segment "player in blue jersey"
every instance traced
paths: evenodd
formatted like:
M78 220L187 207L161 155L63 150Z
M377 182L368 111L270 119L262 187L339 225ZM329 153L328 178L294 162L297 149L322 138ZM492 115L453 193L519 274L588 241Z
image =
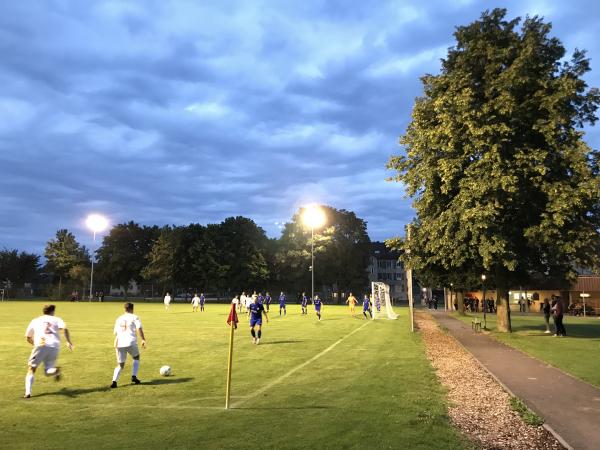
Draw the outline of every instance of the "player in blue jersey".
M206 299L205 300L205 296L202 292L200 295L200 311L204 311L204 307Z
M317 316L319 321L321 320L321 316L322 302L318 295L315 295L313 302L315 310Z
M259 304L264 305L264 298L262 294L262 293L261 291L258 295L258 300Z
M269 292L266 292L265 298L266 310L268 313L271 301L271 297Z
M371 302L368 295L365 294L363 300L363 314L366 320L367 318L367 311L371 317L372 318L373 318L371 308Z
M286 297L284 293L282 292L281 291L279 298L279 314L281 317L282 310L284 314L284 316L287 314L286 309Z
M264 314L267 324L268 322L268 316L265 310L263 305L258 302L258 297L255 297L254 302L249 306L250 322L250 329L252 337L252 343L259 344L262 334L261 330L262 324L262 315Z
M301 302L302 314L307 314L307 309L308 299L304 291L302 294Z

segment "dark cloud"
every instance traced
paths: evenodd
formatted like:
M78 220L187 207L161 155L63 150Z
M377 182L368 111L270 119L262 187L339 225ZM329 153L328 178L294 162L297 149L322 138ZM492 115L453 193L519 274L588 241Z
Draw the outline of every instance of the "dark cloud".
M387 182L386 159L399 152L398 138L408 123L414 98L421 94L420 75L437 72L456 26L475 20L488 5L482 1L379 2L308 1L283 3L227 1L219 2L129 2L56 0L39 3L3 2L0 6L0 171L0 245L39 252L58 228L71 228L87 246L92 239L82 223L89 212L105 212L113 223L133 220L146 224L216 223L233 214L251 217L273 237L301 204L315 201L354 211L367 221L372 239L384 239L400 233L413 214L400 184ZM510 15L541 14L554 23L554 32L571 52L576 47L588 49L594 68L600 53L596 38L600 31L595 2L504 1ZM597 148L600 134L591 128L586 140ZM597 71L588 75L589 85L600 86Z

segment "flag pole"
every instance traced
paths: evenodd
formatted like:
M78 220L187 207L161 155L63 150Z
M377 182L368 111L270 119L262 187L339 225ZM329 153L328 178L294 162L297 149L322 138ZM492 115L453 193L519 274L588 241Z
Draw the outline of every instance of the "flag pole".
M237 318L234 311L232 314L230 311L230 332L229 349L228 360L227 375L226 394L225 409L229 409L231 389L232 365L233 349L234 335L234 331L236 326ZM236 305L232 304L233 311Z

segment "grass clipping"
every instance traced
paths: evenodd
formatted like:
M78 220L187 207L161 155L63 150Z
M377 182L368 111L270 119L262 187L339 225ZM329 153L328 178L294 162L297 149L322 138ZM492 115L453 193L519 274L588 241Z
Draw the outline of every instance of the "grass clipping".
M474 443L477 448L486 449L558 449L563 448L550 433L541 426L543 421L526 407L521 401L510 396L502 388L454 338L441 330L431 316L423 312L416 312L416 321L426 346L427 356L435 370L439 380L448 391L449 409L448 413L453 423Z

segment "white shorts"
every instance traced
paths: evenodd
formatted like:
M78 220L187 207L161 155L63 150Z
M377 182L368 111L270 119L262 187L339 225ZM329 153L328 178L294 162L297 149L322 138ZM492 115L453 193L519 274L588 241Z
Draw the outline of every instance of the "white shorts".
M28 361L28 365L35 368L40 366L43 362L46 371L55 367L55 364L60 350L58 347L38 346L34 347L32 351Z
M133 358L138 357L140 353L137 344L134 344L127 347L122 347L116 348L116 352L117 360L118 363L125 363L127 355L128 354L130 354Z
M192 305L195 307L199 306L199 301L193 301Z

